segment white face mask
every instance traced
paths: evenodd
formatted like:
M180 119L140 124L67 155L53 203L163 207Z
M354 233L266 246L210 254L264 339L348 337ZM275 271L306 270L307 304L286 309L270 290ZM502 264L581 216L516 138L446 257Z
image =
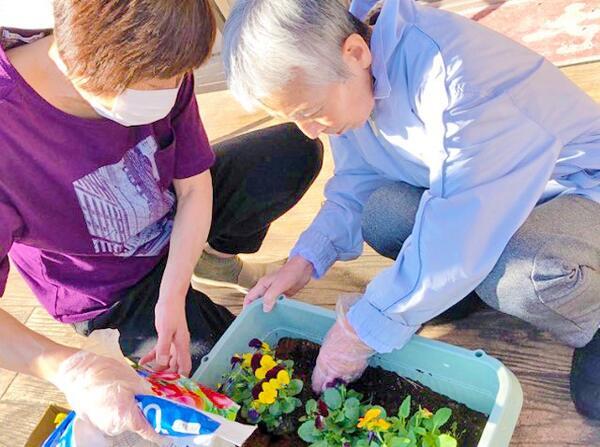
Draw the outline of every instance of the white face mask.
M116 122L127 127L150 124L166 117L174 107L181 83L176 88L156 90L142 90L126 89L121 94L117 95L111 108L107 107L91 95L80 89L75 86L82 96L92 107L99 115ZM57 51L53 51L51 57L62 72L67 76L67 70L65 65L58 55Z
M178 95L179 87L171 89L155 90L139 90L127 89L116 97L111 109L109 109L94 98L88 96L86 99L98 114L127 127L149 124L160 120L167 116L174 106Z

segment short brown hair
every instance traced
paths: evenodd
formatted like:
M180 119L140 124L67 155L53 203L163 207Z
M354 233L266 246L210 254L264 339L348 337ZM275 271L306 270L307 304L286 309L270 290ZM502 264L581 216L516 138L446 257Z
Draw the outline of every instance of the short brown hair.
M99 95L119 93L136 82L152 79L168 79L188 72L198 67L210 56L216 33L216 22L208 0L54 0L55 38L58 53L66 66L70 77L80 79L82 88L91 93Z

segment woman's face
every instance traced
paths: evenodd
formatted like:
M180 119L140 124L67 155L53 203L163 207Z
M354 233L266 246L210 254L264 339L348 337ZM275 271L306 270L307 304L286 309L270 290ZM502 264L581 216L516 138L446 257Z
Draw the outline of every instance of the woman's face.
M342 56L350 75L348 79L323 85L314 85L300 73L286 88L261 101L264 106L271 114L289 119L295 122L302 132L310 138L316 138L321 134L339 135L349 130L362 127L369 117L374 106L373 87L371 71L371 53L365 41L358 34L353 34L346 41L342 49Z

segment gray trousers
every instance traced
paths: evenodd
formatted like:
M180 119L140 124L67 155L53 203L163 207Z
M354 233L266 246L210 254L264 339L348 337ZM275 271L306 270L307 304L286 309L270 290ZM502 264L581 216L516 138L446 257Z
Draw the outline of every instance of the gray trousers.
M482 300L490 306L500 311L517 317L551 333L562 342L573 347L581 347L588 343L600 326L600 204L580 196L566 194L536 207L522 226L513 236L491 273L475 290ZM362 231L365 241L379 253L395 260L403 243L411 234L417 210L423 190L404 183L395 183L383 187L373 193L366 204L363 213Z

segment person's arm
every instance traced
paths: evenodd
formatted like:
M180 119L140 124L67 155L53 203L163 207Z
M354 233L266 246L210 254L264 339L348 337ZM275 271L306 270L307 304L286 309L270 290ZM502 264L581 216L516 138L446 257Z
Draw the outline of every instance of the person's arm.
M31 330L17 320L4 310L0 309L0 367L9 370L29 375L49 381L55 376L62 362L77 352L77 350L54 342L47 338Z
M189 347L190 341L185 310L185 301L194 267L204 248L210 228L212 215L212 184L210 170L190 178L174 181L177 198L177 210L172 231L168 259L161 283L158 302L155 311L157 331L159 335L157 345L141 362L146 362L154 360L159 368L168 367L184 375L188 375L191 370L191 357Z
M262 296L265 311L270 311L275 304L277 297L283 293L292 296L305 286L312 277L321 278L337 260L349 260L357 258L362 253L363 245L361 218L365 202L375 190L389 182L367 164L364 160L352 136L349 134L330 138L335 164L334 176L328 181L325 190L326 200L321 209L307 230L303 232L290 254L288 262L277 271L261 279L247 295L244 302L245 307Z
M194 267L204 248L210 228L212 216L212 182L209 169L214 162L215 157L202 124L194 92L193 75L188 75L183 83L174 109L171 114L172 129L175 139L175 157L174 186L177 197L177 206L171 238L167 265L161 282L159 298L155 311L155 320L158 336L157 345L141 359L141 363L152 362L157 369L168 368L187 376L191 369L190 340L185 311L185 301Z
M493 268L511 238L529 215L541 196L552 173L562 146L560 141L528 116L526 112L515 105L509 92L471 92L464 88L459 102L453 102L447 95L443 65L438 59L439 73L414 96L421 100L415 109L432 136L431 188L423 194L412 234L404 244L396 262L377 276L368 286L363 298L349 310L348 319L360 339L378 352L388 352L402 347L422 324L455 304L481 283Z

